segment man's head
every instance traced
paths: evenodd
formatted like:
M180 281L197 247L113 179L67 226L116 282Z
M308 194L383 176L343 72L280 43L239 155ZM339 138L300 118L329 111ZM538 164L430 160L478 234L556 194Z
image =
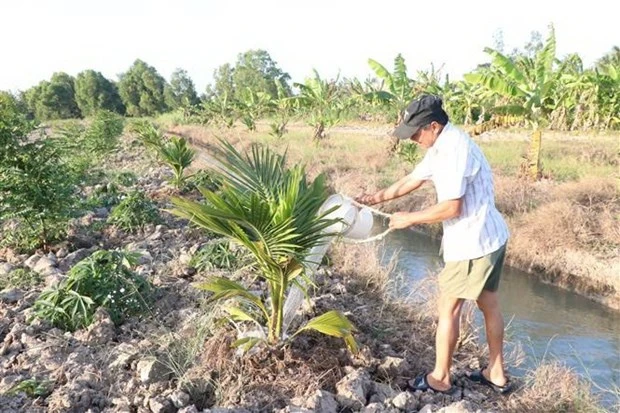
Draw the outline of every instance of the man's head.
M442 101L439 97L428 95L423 95L410 103L405 110L402 121L394 130L393 135L401 139L410 139L424 147L428 148L432 146L443 128L448 121L448 116L442 107Z

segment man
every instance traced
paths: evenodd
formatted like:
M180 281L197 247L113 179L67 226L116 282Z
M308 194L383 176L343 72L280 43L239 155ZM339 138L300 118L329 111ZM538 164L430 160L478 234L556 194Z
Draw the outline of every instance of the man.
M470 374L468 378L489 386L499 393L508 393L510 384L505 374L503 362L503 343L504 325L497 292L509 233L506 224L495 206L492 173L483 153L467 134L451 124L439 97L423 96L410 103L394 133L399 139L409 139L428 150L425 156L410 175L404 177L387 188L372 194L365 194L355 198L358 202L370 205L395 199L416 190L427 181L433 182L437 195L437 205L415 212L397 212L392 215L389 226L393 229L403 229L414 225L443 222L443 238L442 243L445 266L438 278L440 294L438 306L439 316L436 338L436 358L434 370L419 376L413 381L412 390L431 390L446 393L454 391L450 378L451 361L458 340L461 310L464 300L475 300L484 315L489 352L489 365Z

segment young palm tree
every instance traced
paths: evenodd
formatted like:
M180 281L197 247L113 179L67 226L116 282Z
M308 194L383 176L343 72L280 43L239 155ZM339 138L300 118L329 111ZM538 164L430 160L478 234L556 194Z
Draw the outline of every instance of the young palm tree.
M253 146L247 155L241 155L230 143L222 142L221 152L216 156L219 166L212 168L224 184L218 193L202 188L201 192L205 200L201 203L181 198L173 198L174 213L189 220L195 224L237 242L250 252L260 276L265 280L268 286L269 299L267 304L240 284L222 277L212 277L199 287L214 293L213 300L236 298L240 305L226 308L233 320L252 322L260 326L266 326L268 344L278 344L283 338L283 307L290 286L295 285L303 289L304 263L308 252L315 246L325 241L329 235L328 228L336 222L326 218L326 214L319 214L319 209L327 197L324 176L320 176L312 182L307 181L303 166L285 167L285 158L257 145ZM310 321L295 334L308 329L313 329L326 334L343 338L349 347L355 352L356 345L352 335L354 327L341 313L331 311ZM247 350L259 342L261 338L249 337L238 340L236 344Z
M196 152L188 146L185 138L173 137L169 141L161 146L159 150L159 154L163 160L165 162L172 168L174 175L173 182L177 188L181 188L185 182L184 171L192 162Z

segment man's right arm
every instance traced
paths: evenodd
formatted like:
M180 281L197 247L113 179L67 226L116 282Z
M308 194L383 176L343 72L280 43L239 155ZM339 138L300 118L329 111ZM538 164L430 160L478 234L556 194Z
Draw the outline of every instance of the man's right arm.
M367 205L371 205L395 199L403 196L419 188L425 181L417 178L410 174L402 178L388 187L371 195L363 195L356 198L356 201Z

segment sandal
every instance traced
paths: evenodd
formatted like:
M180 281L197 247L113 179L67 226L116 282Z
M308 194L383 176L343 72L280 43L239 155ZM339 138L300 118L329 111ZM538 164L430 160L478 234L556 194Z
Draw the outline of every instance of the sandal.
M432 390L437 393L440 393L449 395L453 394L456 388L455 386L451 386L448 390L439 390L432 387L428 381L427 376L431 373L425 373L418 376L413 380L413 383L409 382L409 388L413 391L425 391Z
M467 377L471 380L478 383L485 385L489 387L497 393L504 395L510 393L513 389L513 383L508 379L505 385L501 386L495 384L491 381L485 378L483 372L486 367L476 370L468 375Z

